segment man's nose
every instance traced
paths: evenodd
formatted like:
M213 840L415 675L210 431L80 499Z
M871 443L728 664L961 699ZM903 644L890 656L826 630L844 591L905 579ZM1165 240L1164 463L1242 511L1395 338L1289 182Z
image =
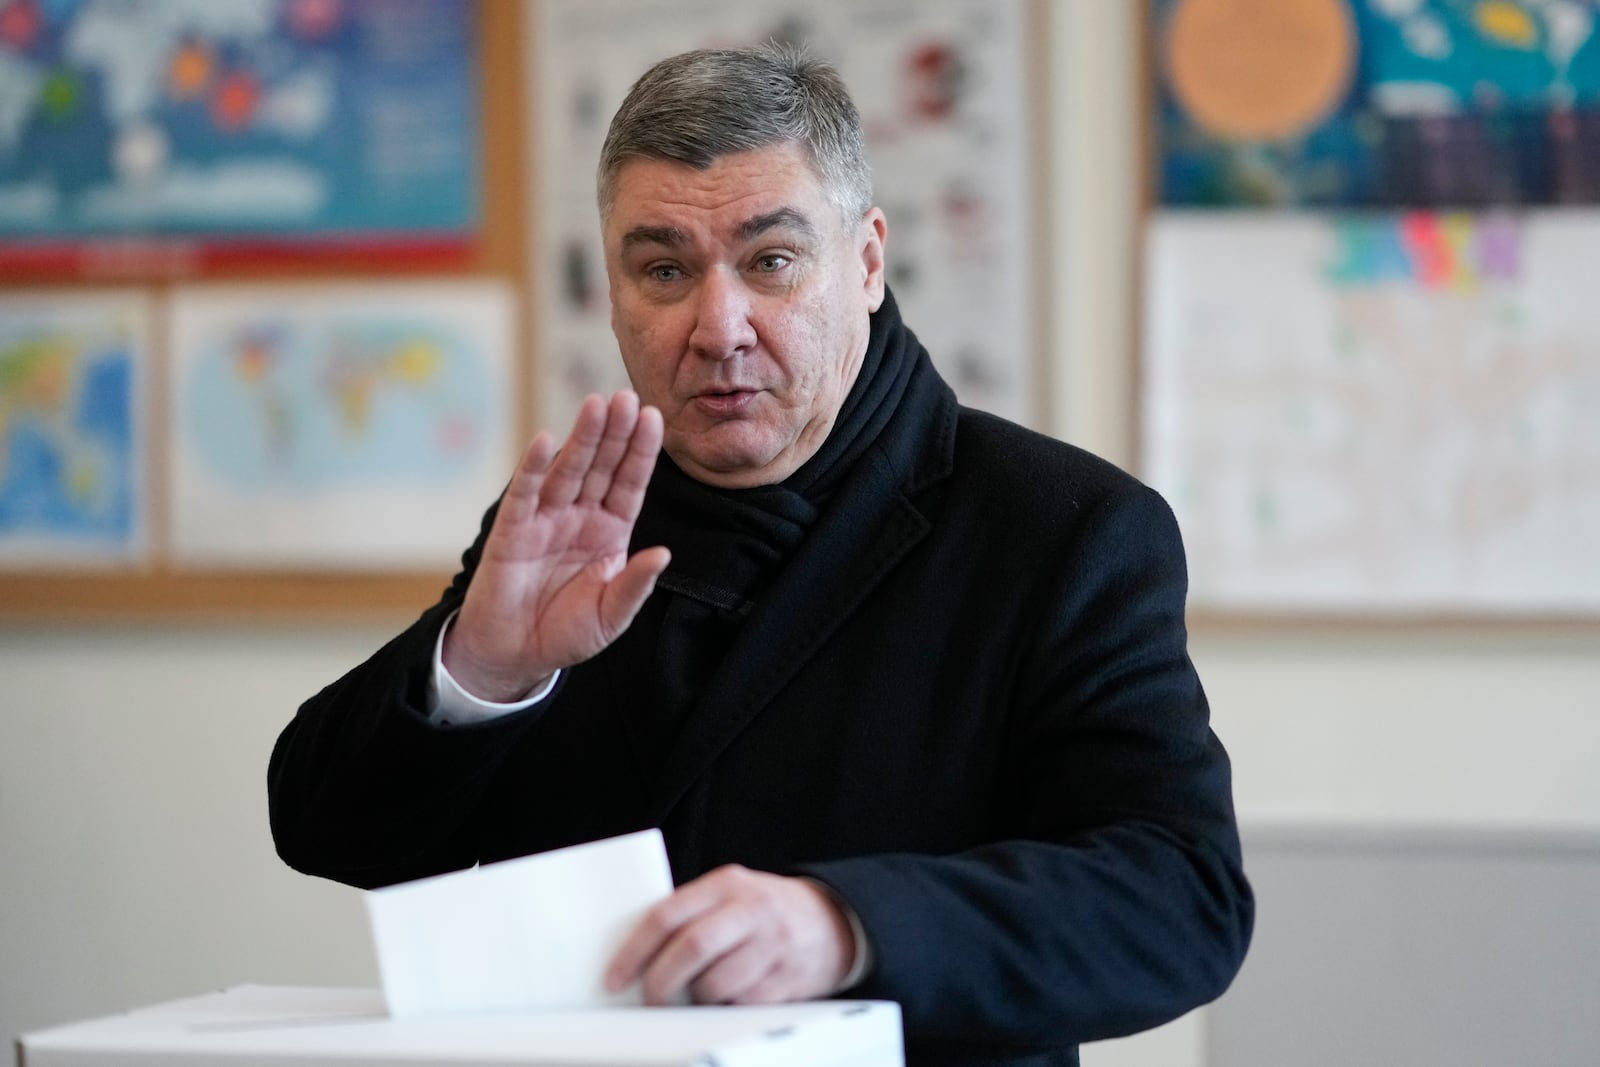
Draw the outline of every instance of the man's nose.
M726 359L752 348L756 343L756 332L751 321L752 309L749 291L735 271L720 268L709 271L702 279L696 294L696 321L690 340L691 347L698 354L710 359Z

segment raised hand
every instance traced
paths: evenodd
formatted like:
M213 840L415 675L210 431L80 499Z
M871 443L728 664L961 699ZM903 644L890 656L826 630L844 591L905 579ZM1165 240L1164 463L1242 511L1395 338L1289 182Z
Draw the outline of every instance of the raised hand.
M459 614L444 638L443 663L458 684L480 699L505 702L520 699L560 669L590 659L617 638L631 622L670 559L666 547L652 547L627 557L628 542L662 442L662 417L654 407L641 408L635 393L620 390L607 401L596 394L585 399L566 443L557 451L552 435L542 431L530 444L504 494Z

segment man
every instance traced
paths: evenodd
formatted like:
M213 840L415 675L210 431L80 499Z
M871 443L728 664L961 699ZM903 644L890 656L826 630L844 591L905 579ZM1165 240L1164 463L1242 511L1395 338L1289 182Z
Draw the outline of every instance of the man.
M610 964L614 989L641 981L647 1001L765 1002L841 994L900 1001L912 1064L1072 1064L1078 1042L1129 1033L1168 1020L1220 994L1241 964L1253 916L1232 814L1228 766L1185 649L1183 555L1171 513L1153 492L1091 455L957 404L884 289L885 216L872 202L858 115L830 67L773 48L684 54L647 71L614 117L600 161L599 197L616 337L635 392L587 400L565 445L536 436L443 599L368 661L306 703L278 741L270 770L273 830L285 861L309 872L371 887L659 825L680 887L650 912Z

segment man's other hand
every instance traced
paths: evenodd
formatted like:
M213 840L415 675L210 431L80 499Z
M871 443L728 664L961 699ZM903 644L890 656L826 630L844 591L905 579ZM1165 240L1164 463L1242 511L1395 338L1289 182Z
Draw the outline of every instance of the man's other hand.
M443 663L457 683L479 699L503 702L518 700L559 670L591 658L615 640L632 621L670 559L665 547L651 547L627 558L628 544L662 443L663 425L658 409L641 406L635 393L620 390L609 400L593 394L584 401L568 439L557 451L552 435L542 432L533 439L506 489L460 612L444 638Z
M685 990L694 1003L759 1004L813 999L834 993L851 965L855 948L849 920L825 891L807 879L778 876L728 864L680 887L668 898L651 908L619 949L606 974L606 988L615 993L640 980L646 1004L670 1004Z

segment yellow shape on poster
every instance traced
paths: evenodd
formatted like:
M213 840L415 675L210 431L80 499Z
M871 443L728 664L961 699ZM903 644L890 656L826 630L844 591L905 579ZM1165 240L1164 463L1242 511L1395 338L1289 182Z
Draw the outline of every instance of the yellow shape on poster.
M1505 0L1486 0L1475 8L1475 19L1478 29L1483 35L1500 44L1530 50L1536 48L1538 36L1537 28L1531 16L1521 5Z

